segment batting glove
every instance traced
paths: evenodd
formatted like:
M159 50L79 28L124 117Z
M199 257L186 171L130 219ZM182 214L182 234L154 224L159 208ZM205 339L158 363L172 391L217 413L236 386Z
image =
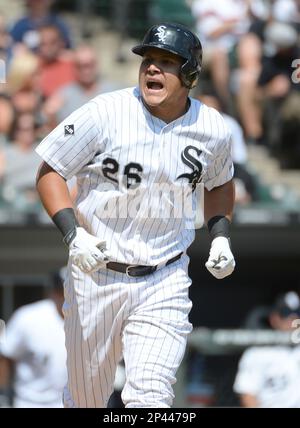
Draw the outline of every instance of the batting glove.
M110 255L106 248L106 241L102 241L98 238L92 235L87 232L81 227L76 227L76 235L69 245L69 254L72 259L74 264L79 267L79 269L85 273L91 273L105 267L109 260Z
M218 279L222 279L227 276L231 275L234 270L235 266L235 262L234 257L231 251L228 238L223 237L217 237L212 241L208 260L205 265L208 270L214 277Z

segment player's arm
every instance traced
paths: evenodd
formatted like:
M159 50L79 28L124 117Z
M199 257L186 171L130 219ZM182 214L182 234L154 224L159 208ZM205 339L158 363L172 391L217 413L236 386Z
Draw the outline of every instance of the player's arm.
M74 263L84 272L91 273L101 268L107 263L109 256L106 248L105 241L102 241L86 232L79 224L76 218L72 203L72 199L65 179L49 165L44 161L40 167L37 176L37 189L41 200L47 212L57 227L62 233L64 243L69 247L70 253Z
M45 162L42 162L37 175L37 189L41 200L48 214L51 218L62 209L72 209L73 211L73 206L70 193L65 179L60 175L49 165ZM76 220L74 214L74 222Z
M233 272L235 265L234 258L230 248L230 224L232 217L234 205L234 188L233 179L224 184L209 191L205 188L204 201L204 217L212 240L209 258L206 264L207 269L218 279L221 279L229 275Z
M242 407L247 408L255 408L259 407L259 404L256 397L254 395L248 394L241 394L240 397L240 402Z
M233 179L221 186L213 188L210 192L205 188L204 201L204 213L206 225L210 219L216 216L223 216L227 218L229 222L232 220L233 211L234 207L234 184Z

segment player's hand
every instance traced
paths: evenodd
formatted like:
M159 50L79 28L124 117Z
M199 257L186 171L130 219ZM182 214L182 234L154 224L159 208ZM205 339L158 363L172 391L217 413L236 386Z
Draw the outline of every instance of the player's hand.
M233 271L235 267L235 262L234 257L231 251L228 238L223 237L216 237L212 242L211 246L208 260L205 265L208 270L212 275L218 279L222 279L230 275Z
M106 241L101 240L85 231L82 227L76 227L76 235L69 245L69 254L72 259L74 264L79 267L79 269L85 273L91 273L96 271L106 266L109 260L110 255L106 248Z

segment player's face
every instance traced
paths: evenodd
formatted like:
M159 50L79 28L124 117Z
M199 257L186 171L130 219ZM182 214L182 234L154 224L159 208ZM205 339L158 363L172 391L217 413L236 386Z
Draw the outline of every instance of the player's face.
M180 78L180 72L183 61L180 57L171 53L155 48L151 48L145 54L140 68L139 83L141 92L144 102L153 113L158 116L162 115L162 119L165 118L162 110L169 111L170 116L175 110L180 116L180 110L185 111L188 93L188 89L184 87Z
M40 37L39 54L45 61L50 62L58 58L59 54L60 54L63 47L63 43L58 32L53 28L45 28L40 31Z

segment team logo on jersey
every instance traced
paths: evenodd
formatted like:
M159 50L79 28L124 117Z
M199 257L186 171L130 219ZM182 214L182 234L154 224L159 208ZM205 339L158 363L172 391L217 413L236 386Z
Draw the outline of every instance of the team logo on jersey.
M187 146L184 150L181 155L181 158L184 164L189 167L192 171L191 173L186 173L181 175L177 177L177 180L181 178L185 178L188 179L189 184L193 185L192 186L192 190L194 191L196 187L197 183L201 182L202 176L202 170L203 168L201 162L190 153L192 151L196 151L198 158L201 154L203 152L196 147L192 146Z
M64 135L66 136L70 135L74 135L74 125L67 125L65 126L64 127Z
M164 43L166 38L166 31L167 27L162 25L163 26L159 26L156 33L154 34L157 36L158 36L159 41Z

